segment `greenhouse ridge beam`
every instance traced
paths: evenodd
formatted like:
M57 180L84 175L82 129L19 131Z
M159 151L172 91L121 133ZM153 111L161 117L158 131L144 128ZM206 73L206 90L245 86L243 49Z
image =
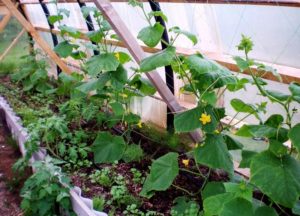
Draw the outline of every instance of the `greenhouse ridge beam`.
M269 66L271 66L276 69L277 69L282 78L282 83L288 84L294 81L300 82L300 69L292 67L275 64ZM204 55L210 59L214 60L225 67L234 72L239 72L239 69L235 62L232 60L232 56L219 53L211 52L200 52ZM177 54L186 55L192 55L200 51L196 49L189 49L185 48L177 47ZM106 40L106 43L112 44L112 45L126 48L126 46L123 42L114 40ZM269 72L264 74L262 78L269 80L278 82L278 78ZM143 50L148 53L156 53L162 49L156 48L152 48L145 46L141 45ZM50 30L49 28L39 26L35 26L36 30L44 32L50 32ZM60 30L55 29L51 31L51 32L55 34L60 34ZM84 40L90 40L83 34L79 37ZM249 72L245 70L244 74L249 74ZM254 69L253 70L254 72L258 72ZM264 64L268 65L267 63Z
M101 11L114 30L123 41L126 47L138 64L146 57L146 55L140 46L135 38L126 26L125 24L114 9L112 5L109 1L103 0L95 0L94 3ZM184 110L180 105L174 96L160 76L155 70L151 72L145 74L155 87L160 95L171 111L176 113L181 112ZM190 133L192 139L196 142L200 141L201 139L200 133L195 131Z
M190 3L211 4L232 4L253 5L258 5L277 6L298 7L300 7L300 0L277 0L279 1L273 0L157 0L157 2L172 3ZM38 0L20 0L21 5L22 4L39 4ZM57 2L62 3L75 3L78 1L76 0L57 0ZM128 0L111 0L111 2L128 2ZM42 2L49 3L54 2L51 0L45 0ZM81 2L94 2L91 0L81 0ZM142 0L143 2L147 2L147 0Z
M11 0L2 0L2 1L11 13L20 23L31 35L35 40L37 43L49 56L63 71L70 74L72 72L71 71L67 66L56 54L49 46L40 36L30 22L25 19L25 18L18 10Z

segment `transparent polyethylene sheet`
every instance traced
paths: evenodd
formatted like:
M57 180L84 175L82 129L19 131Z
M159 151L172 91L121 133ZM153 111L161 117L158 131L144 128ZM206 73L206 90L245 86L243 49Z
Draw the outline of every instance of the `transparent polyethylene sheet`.
M250 57L260 60L273 63L296 67L300 67L300 8L245 5L235 5L225 4L221 5L203 4L165 3L160 3L162 10L168 17L167 27L178 26L183 29L191 32L198 36L200 42L193 48L197 48L201 51L212 52L219 52L224 54L237 55L243 55L236 48L242 34L252 37L255 45ZM136 113L141 114L143 121L150 121L162 127L166 127L166 105L161 101L148 97L144 99L137 98L132 102L131 109ZM113 3L113 5L135 37L141 29L147 25L147 23L143 16L142 12L136 8L133 8L126 3ZM71 16L63 21L64 24L83 30L88 30L77 3L61 3L57 7L69 9ZM247 90L235 93L226 92L225 97L225 107L228 109L227 114L232 116L236 113L230 108L230 100L243 94L243 98L250 103L259 103L265 100L257 95L257 90L251 86L247 86ZM31 22L35 25L42 26L49 26L40 5L26 5ZM175 95L178 99L193 103L195 102L193 98L179 94L179 89L183 83L175 77ZM192 43L184 37L179 37L175 45L180 47L191 48L193 47ZM285 92L287 91L287 85L271 82L270 88ZM284 112L280 108L269 103L268 108L273 113ZM51 15L56 14L56 8L54 4L47 4ZM50 34L41 34L52 46ZM162 78L165 80L164 69L160 68L158 71ZM146 11L150 11L149 3L144 3ZM128 70L132 66L138 67L135 63L126 65ZM256 121L253 117L248 120L252 123ZM94 3L86 3L87 6L94 6ZM95 28L98 29L95 20L93 20ZM53 63L50 69L55 70ZM119 49L125 52L126 49ZM93 55L90 51L88 55ZM295 118L300 118L300 114Z

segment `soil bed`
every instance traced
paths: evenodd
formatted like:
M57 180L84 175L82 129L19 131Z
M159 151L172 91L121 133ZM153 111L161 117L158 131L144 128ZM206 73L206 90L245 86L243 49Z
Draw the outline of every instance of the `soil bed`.
M0 206L0 216L19 216L23 215L20 208L21 198L19 195L25 179L25 175L16 174L12 171L12 167L15 162L22 156L17 149L17 145L12 139L7 128L6 129L6 124L3 119L0 112L0 201L1 199Z

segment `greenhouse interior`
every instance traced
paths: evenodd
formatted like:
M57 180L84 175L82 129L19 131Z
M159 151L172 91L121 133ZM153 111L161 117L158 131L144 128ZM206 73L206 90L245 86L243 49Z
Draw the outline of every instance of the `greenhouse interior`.
M209 216L259 216L300 215L300 0L60 0L0 0L0 216Z

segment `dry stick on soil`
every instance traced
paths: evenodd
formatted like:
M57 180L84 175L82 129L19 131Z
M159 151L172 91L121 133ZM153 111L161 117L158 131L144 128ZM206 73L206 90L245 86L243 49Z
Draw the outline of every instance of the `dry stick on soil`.
M115 31L120 37L123 41L129 51L136 61L139 64L146 56L143 50L140 46L137 41L114 9L109 1L103 0L95 0L94 3L101 11L103 13L110 24ZM183 108L179 104L176 99L160 76L156 71L154 71L145 74L153 84L157 90L164 101L173 113L177 113L183 111ZM190 135L195 142L199 142L201 139L200 132L191 132Z
M31 24L31 23L26 20L24 16L20 13L16 7L12 2L11 0L1 0L11 13L30 34L37 43L49 57L52 60L62 69L62 71L70 75L71 71L67 66L57 55L49 46L47 42L42 39L38 33Z

